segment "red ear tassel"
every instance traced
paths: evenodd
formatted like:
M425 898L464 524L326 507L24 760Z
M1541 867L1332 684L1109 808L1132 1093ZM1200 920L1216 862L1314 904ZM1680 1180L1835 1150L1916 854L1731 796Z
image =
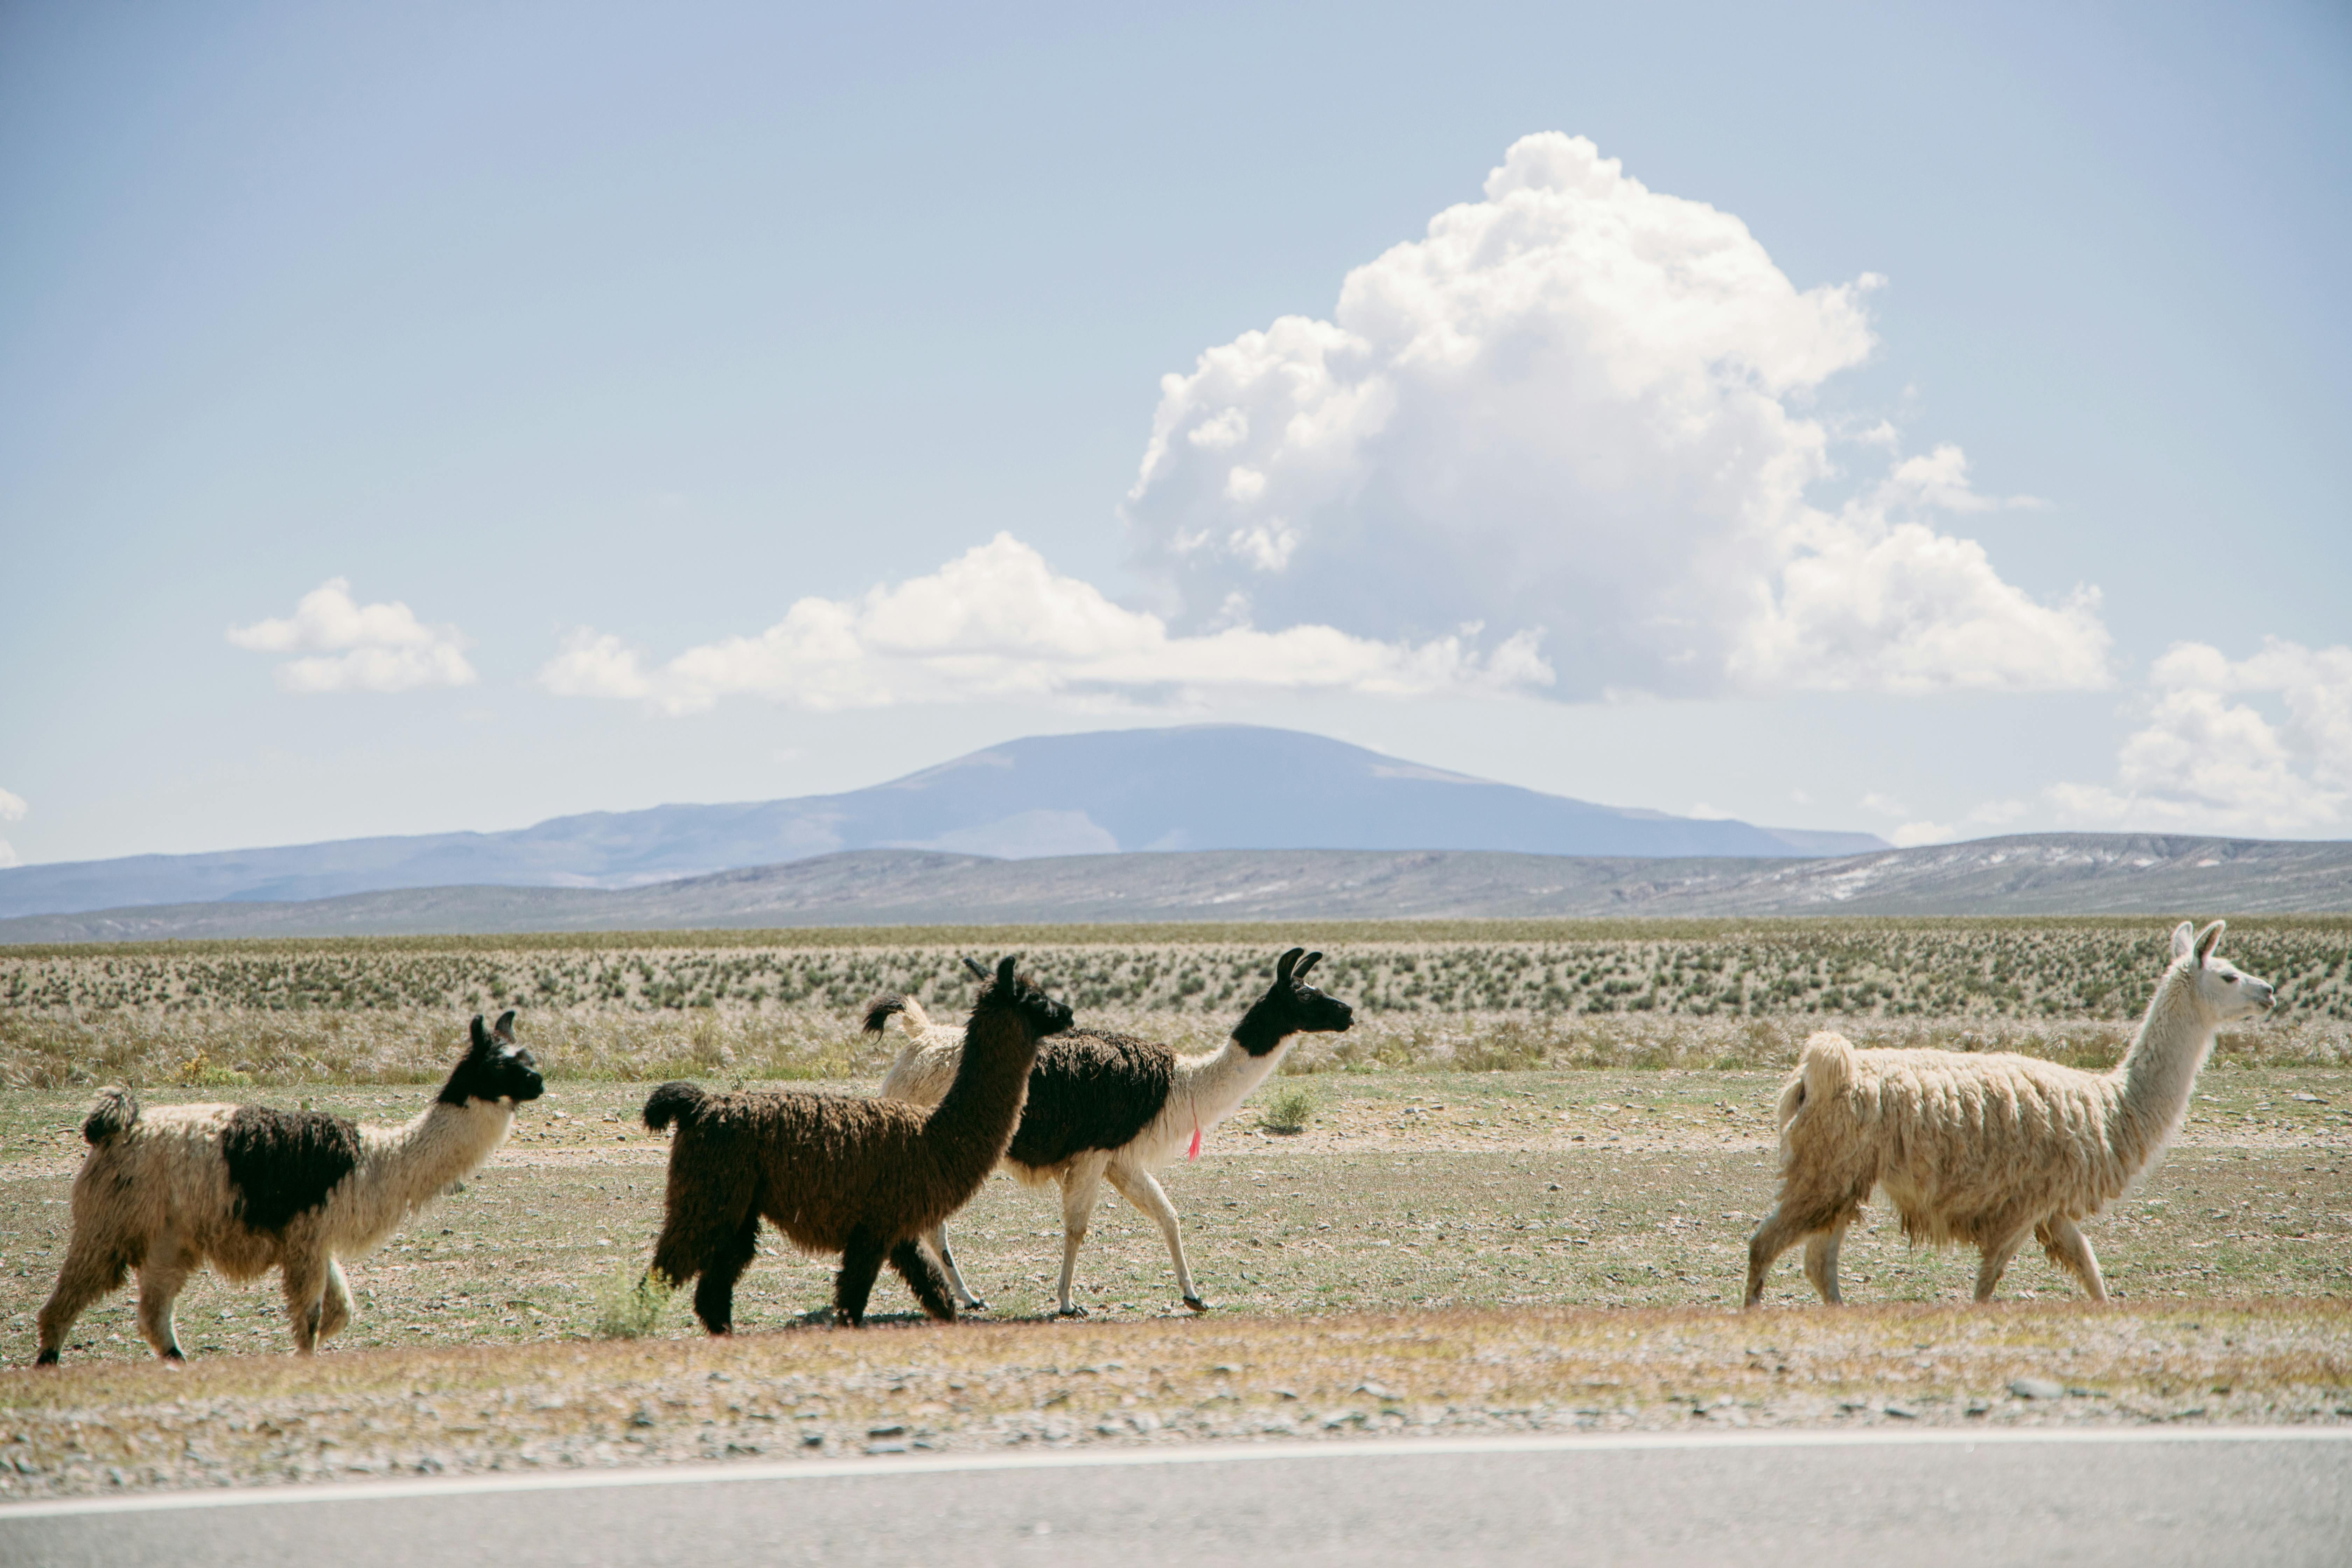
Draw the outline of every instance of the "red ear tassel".
M1188 1161L1196 1161L1200 1154L1202 1144L1202 1131L1196 1121L1187 1155Z

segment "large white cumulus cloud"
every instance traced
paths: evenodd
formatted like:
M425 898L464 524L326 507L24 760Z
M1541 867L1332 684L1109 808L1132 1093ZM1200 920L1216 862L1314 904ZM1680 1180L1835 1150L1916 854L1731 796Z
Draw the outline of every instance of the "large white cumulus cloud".
M2107 681L2107 638L2091 590L2046 605L2002 579L1978 544L1937 531L1937 516L1996 504L1970 490L1956 447L1895 464L1882 482L1832 510L1808 503L1808 489L1832 473L1828 431L1801 406L1822 380L1867 358L1874 343L1860 297L1876 279L1799 291L1737 216L1644 188L1584 139L1549 133L1522 139L1487 179L1483 199L1441 212L1427 231L1349 275L1331 321L1289 317L1203 353L1192 374L1167 377L1140 475L1123 509L1135 556L1178 629L1324 621L1374 639L1420 638L1475 624L1503 635L1540 628L1561 698L1641 691L1689 696L1805 688L1921 691L2083 688Z
M803 597L767 630L695 647L656 667L614 635L578 630L539 674L540 684L557 695L636 699L673 714L700 710L730 695L753 696L816 710L978 699L1072 699L1110 703L1180 702L1223 689L1346 689L1396 696L1538 688L1551 679L1531 633L1510 637L1483 654L1458 635L1396 644L1351 636L1324 625L1298 625L1270 633L1234 624L1197 637L1173 636L1160 616L1118 605L1087 583L1058 574L1030 546L1003 532L929 574L877 586L855 600Z

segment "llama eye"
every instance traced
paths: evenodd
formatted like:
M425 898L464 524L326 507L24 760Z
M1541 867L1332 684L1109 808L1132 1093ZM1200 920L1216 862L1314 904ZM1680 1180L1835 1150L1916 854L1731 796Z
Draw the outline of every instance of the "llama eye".
M2228 974L2223 976L2224 983L2232 984L2236 984L2239 977L2235 974Z

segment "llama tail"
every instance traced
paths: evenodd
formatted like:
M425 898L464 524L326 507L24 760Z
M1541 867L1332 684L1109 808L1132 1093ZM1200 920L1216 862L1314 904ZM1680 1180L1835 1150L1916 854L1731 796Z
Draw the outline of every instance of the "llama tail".
M121 1087L110 1086L100 1090L82 1125L81 1131L86 1142L93 1147L100 1146L137 1124L142 1114L141 1108L131 1091Z
M1827 1100L1842 1095L1852 1086L1855 1074L1854 1048L1843 1036L1829 1031L1819 1031L1809 1037L1801 1050L1799 1064L1783 1090L1776 1112L1777 1124L1784 1132L1800 1110L1810 1100Z
M670 1081L658 1086L649 1096L643 1111L643 1120L649 1131L666 1131L674 1122L682 1128L692 1126L710 1097L699 1086L685 1081Z
M919 1034L930 1026L927 1014L918 1000L910 994L885 994L874 999L867 1006L863 1026L864 1033L881 1035L893 1015L899 1017L902 1028L911 1034Z

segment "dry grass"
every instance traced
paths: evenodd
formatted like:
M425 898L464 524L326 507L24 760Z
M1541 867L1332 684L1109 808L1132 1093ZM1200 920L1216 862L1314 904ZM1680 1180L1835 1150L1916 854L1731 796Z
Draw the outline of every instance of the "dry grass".
M2164 923L2154 921L1488 922L1362 924L1301 932L1248 928L1090 928L240 942L0 949L0 1084L22 1089L105 1082L204 1086L415 1082L438 1077L471 1012L521 1007L535 1052L560 1079L645 1078L693 1072L765 1078L862 1077L878 1069L887 1052L856 1034L857 1010L877 991L913 991L952 1015L968 994L961 953L1016 950L1087 1020L1194 1047L1213 1046L1266 981L1275 952L1307 935L1328 951L1320 983L1358 1007L1360 1028L1296 1053L1292 1071L1784 1065L1810 1028L1836 1022L1866 1041L2021 1050L2086 1065L2113 1060L2166 960ZM2224 1048L2275 1064L2352 1062L2352 919L2311 917L2243 922L2231 936L2232 956L2282 987L2273 1019L2225 1038Z

